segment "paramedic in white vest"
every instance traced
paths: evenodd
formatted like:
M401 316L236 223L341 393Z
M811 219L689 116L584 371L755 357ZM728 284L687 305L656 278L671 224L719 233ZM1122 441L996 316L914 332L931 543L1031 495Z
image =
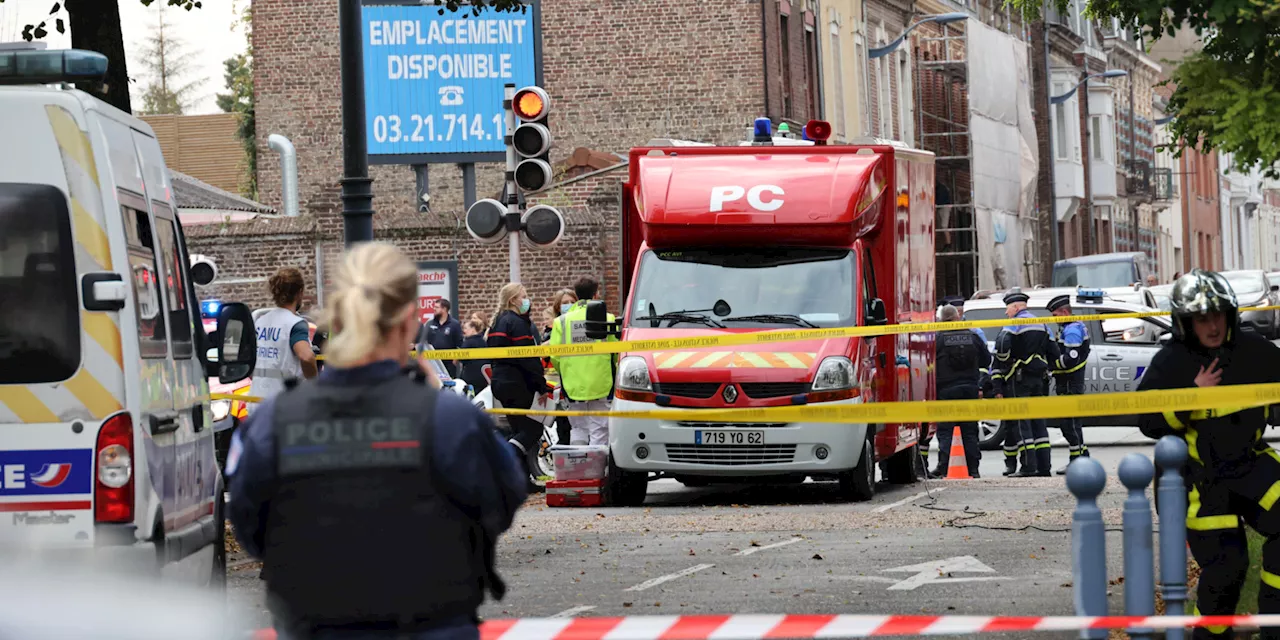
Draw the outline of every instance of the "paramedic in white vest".
M594 411L608 411L612 400L614 375L617 355L611 354L574 356L553 356L550 361L559 374L564 393L573 404L573 410ZM584 277L575 284L574 288L578 301L565 309L553 323L549 344L576 344L592 342L586 335L586 309L588 302L598 298L599 284L593 279ZM608 445L608 418L604 416L571 417L571 444ZM614 322L613 315L608 315L608 322Z
M279 270L269 281L269 288L276 307L262 311L255 319L257 334L257 365L253 373L250 395L262 398L270 398L283 391L286 379L311 379L317 376L317 361L310 342L308 321L298 315L306 283L297 268L287 267ZM251 414L255 405L251 403L248 410Z

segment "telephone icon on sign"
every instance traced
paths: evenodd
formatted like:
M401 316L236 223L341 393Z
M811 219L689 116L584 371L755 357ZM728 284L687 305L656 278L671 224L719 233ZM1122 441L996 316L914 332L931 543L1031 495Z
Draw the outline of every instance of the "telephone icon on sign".
M441 97L440 102L441 106L459 106L463 104L463 88L459 86L444 86L439 89L439 93Z

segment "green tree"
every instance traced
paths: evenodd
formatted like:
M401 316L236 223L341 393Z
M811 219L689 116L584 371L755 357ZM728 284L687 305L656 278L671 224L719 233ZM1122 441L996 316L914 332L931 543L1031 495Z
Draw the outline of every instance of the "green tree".
M202 82L197 81L187 82L195 56L182 39L176 36L165 15L165 8L162 4L157 10L156 21L141 50L141 63L146 71L146 83L140 93L142 108L138 111L144 115L170 114L181 115L190 107L196 91Z
M1118 18L1123 24L1135 25L1149 41L1176 34L1180 29L1191 29L1202 39L1203 49L1185 58L1169 78L1175 87L1166 112L1175 117L1169 126L1175 149L1194 148L1206 153L1214 150L1232 153L1239 168L1261 167L1272 177L1280 177L1280 49L1280 0L1089 0L1085 14L1098 19ZM1038 19L1043 0L1005 0L1031 19ZM1064 12L1067 0L1051 0Z
M254 105L252 29L251 13L252 9L250 4L244 9L241 24L245 31L247 44L246 51L224 61L224 74L227 92L218 94L216 98L218 107L224 112L237 114L238 122L237 135L244 149L246 166L241 188L243 195L252 199L257 199L257 160L256 127Z

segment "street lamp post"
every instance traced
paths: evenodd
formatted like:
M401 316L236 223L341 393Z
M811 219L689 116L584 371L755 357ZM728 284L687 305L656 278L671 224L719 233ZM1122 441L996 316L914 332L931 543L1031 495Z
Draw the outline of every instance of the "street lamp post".
M908 27L894 40L880 47L870 49L868 53L868 60L878 59L894 51L905 39L910 32L920 25L931 22L941 24L945 24L967 19L970 14L963 12L948 13L925 17Z
M341 197L343 204L344 243L348 248L357 243L372 240L373 193L368 164L365 102L361 20L362 6L361 0L340 0L340 53L342 104L343 160L344 175L341 184Z
M1082 71L1083 78L1077 84L1064 94L1050 97L1049 102L1051 106L1061 104L1070 99L1080 87L1094 77L1109 78L1128 76L1128 71L1112 69L1099 73L1087 75ZM1085 203L1087 216L1086 221L1087 226L1086 233L1088 240L1087 253L1096 252L1092 211L1092 185L1090 179L1085 181L1086 186ZM1082 101L1084 110L1083 122L1084 132L1084 147L1082 156L1086 159L1091 172L1092 159L1089 155L1090 151L1090 132L1088 98L1087 90ZM1049 187L1051 204L1052 232L1057 246L1058 228L1057 230L1055 185L1051 182ZM1051 107L1049 115L1050 139L1050 162L1057 162L1052 153L1053 112ZM1046 87L1051 86L1049 77L1046 77Z

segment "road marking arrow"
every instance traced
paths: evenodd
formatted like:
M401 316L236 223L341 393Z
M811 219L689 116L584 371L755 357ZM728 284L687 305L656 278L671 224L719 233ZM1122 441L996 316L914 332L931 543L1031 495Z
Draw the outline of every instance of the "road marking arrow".
M961 556L883 570L883 572L908 572L916 574L892 585L887 590L913 590L925 584L938 583L1001 580L999 576L987 577L978 576L964 577L946 577L949 573L994 573L994 570L972 556Z

